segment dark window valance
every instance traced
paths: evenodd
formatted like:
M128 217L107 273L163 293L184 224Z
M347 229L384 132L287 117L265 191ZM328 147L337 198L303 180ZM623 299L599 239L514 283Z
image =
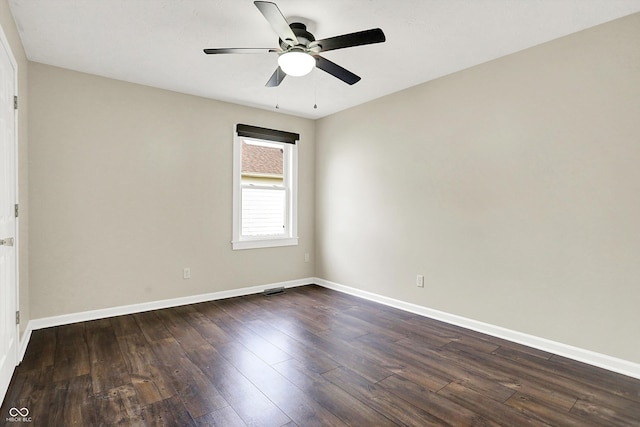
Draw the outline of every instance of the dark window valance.
M279 142L294 144L300 139L300 134L283 131L242 124L237 124L236 131L239 136L248 137Z

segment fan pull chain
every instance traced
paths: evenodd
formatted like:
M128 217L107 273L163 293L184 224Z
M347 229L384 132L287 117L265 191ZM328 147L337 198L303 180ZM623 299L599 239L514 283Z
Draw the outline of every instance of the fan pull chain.
M317 103L317 79L316 77L317 73L315 72L313 73L314 87L314 104L313 108L316 109L318 108Z

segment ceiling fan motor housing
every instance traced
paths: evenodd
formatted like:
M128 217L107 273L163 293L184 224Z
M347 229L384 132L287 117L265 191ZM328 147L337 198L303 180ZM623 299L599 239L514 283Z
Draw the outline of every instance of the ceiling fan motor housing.
M315 41L315 37L311 33L306 30L306 24L296 22L289 25L292 31L298 39L299 44L294 46L286 41L279 39L279 44L283 51L289 50L293 47L303 47L305 51L311 47L310 44Z

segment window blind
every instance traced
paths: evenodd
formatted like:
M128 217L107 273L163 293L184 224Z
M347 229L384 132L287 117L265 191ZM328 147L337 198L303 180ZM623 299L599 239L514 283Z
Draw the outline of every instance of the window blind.
M237 124L236 129L238 136L255 138L285 143L295 144L300 138L300 134L289 132L265 128L243 124Z

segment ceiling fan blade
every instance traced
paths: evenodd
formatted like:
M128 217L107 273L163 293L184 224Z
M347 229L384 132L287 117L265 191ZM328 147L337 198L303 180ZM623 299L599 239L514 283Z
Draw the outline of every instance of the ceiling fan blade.
M297 37L291 29L288 23L276 4L272 2L262 1L254 1L255 5L265 17L281 40L292 46L299 44Z
M350 47L385 42L386 38L383 31L379 28L373 29L337 36L316 41L321 47L321 52L323 52Z
M210 48L203 50L205 54L256 54L276 52L280 51L279 49L267 48Z
M279 67L278 67L268 81L265 86L268 87L276 87L280 85L280 84L284 79L286 75L286 73Z
M340 66L320 56L316 56L316 67L328 73L350 85L356 84L362 78Z

